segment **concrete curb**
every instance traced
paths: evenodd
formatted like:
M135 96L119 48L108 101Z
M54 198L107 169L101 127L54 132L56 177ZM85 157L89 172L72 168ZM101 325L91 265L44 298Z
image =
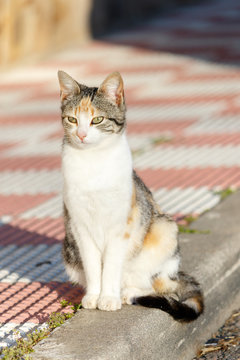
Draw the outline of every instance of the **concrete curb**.
M210 337L212 333L218 329L229 316L233 310L239 306L240 298L240 226L239 215L240 191L221 203L214 209L206 213L194 223L193 227L200 230L209 230L210 234L183 234L180 239L183 258L183 269L195 276L201 282L204 291L206 308L204 314L196 321L190 324L184 325L177 323L166 314L156 309L149 309L136 306L124 306L121 311L108 313L97 310L92 311L86 310L80 310L74 317L52 333L49 337L38 344L31 358L37 360L95 360L99 359L108 360L113 359L146 360L189 360L193 358L200 345Z

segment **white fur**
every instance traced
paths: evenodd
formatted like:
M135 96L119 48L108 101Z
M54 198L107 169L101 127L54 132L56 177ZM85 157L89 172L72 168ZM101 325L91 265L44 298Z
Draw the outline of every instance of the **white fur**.
M83 270L81 270L77 267L78 268L73 268L73 267L65 263L65 269L68 275L70 280L74 283L76 284L80 284L83 288L86 288L86 280L85 275Z
M105 137L105 134L88 132L86 143L76 142L76 147L65 144L63 150L64 200L71 218L71 229L79 247L84 269L84 274L76 271L67 265L66 269L72 281L87 285L86 294L82 301L83 307L91 309L97 307L103 310L116 310L121 308L121 302L130 304L133 297L149 294L153 292L151 277L159 272L166 277L174 275L178 271L179 259L172 256L176 246L177 225L172 222L164 222L159 226L162 234L162 240L157 248L151 248L139 253L135 258L131 256L134 248L142 239L141 227L139 223L133 224L131 229L126 225L128 216L130 212L132 192L132 162L131 155L125 134L119 135L113 134L109 137ZM130 239L124 239L125 230L131 234Z
M122 269L128 244L124 238L124 232L131 204L132 188L132 163L130 151L124 134L114 136L101 142L101 146L90 147L86 144L84 149L77 149L65 143L63 151L64 200L69 212L71 220L71 228L79 247L86 277L87 291L83 301L83 307L90 308L98 307L105 310L115 310L121 308L120 294Z

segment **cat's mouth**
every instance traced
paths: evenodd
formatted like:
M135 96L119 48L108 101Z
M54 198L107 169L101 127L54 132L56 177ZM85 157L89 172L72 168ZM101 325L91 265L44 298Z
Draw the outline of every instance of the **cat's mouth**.
M85 147L89 145L90 144L85 141L86 140L80 141L81 140L77 141L77 144L80 148Z
M92 145L94 145L90 142L88 141L90 140L83 138L85 139L80 140L77 136L74 140L75 145L79 148L81 149L84 148L88 147Z
M81 138L77 136L74 136L74 142L79 145L87 145L89 142L88 138L87 140L86 137L82 138Z

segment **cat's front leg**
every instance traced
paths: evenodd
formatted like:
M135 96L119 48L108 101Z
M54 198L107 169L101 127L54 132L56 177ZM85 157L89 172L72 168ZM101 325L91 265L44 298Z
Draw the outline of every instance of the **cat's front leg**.
M86 309L95 309L97 308L97 304L99 297L99 295L95 294L86 294L82 299L82 307Z
M124 262L127 245L126 241L122 237L118 238L113 237L107 245L103 260L102 284L102 288L100 297L98 301L98 307L100 310L113 311L120 309L122 304L121 302L120 293L121 281L123 262Z
M90 309L96 309L101 290L101 255L99 249L95 245L91 238L89 238L85 233L83 237L84 241L81 241L81 243L79 247L80 249L86 281L86 293L82 300L82 304L83 308Z
M86 288L86 293L82 299L82 304L83 308L90 309L96 309L101 289L101 265L100 256L95 256L98 254L92 254L91 259L86 260L85 264L84 265L84 270L86 278L87 287Z

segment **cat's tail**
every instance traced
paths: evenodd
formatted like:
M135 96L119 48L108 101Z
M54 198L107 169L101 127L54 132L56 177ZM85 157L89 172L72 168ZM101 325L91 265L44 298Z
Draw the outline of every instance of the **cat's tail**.
M176 320L182 322L189 322L197 319L200 314L203 313L204 308L204 304L203 295L200 286L196 280L192 277L182 272L179 272L176 280L177 284L176 291L172 294L163 295L156 293L152 295L137 297L134 302L145 307L156 308L160 309L166 312L172 316Z

